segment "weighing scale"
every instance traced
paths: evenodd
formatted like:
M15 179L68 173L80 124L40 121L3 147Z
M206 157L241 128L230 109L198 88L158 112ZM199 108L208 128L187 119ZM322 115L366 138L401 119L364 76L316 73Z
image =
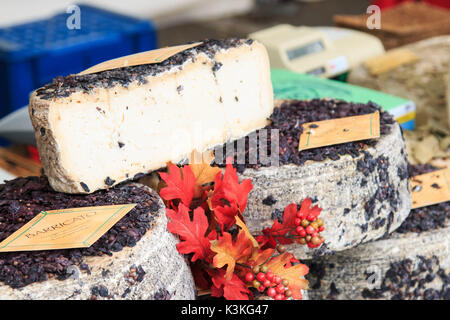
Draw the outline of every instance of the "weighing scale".
M300 73L305 73L329 78L337 76L346 72L370 58L384 53L385 51L381 41L376 37L366 33L349 29L333 27L308 27L302 26L298 27L286 24L282 24L273 27L249 34L249 38L257 40L263 44L268 51L271 65L272 68L276 68L285 69Z

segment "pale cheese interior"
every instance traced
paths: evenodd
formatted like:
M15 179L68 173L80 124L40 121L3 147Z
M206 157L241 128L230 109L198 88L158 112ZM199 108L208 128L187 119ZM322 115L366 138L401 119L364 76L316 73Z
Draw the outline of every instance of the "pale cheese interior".
M258 128L265 126L273 108L273 96L268 57L263 46L258 44L251 46L242 46L217 53L215 59L223 65L218 71L212 72L212 63L203 53L193 62L184 63L182 70L175 68L170 71L148 78L148 84L140 85L135 83L126 88L119 86L107 89L96 89L90 94L79 92L50 104L49 113L49 123L59 149L60 164L70 180L85 183L91 191L105 187L105 181L107 177L118 182L131 178L137 173L146 172L165 166L167 161L178 161L190 154L192 150L202 151L230 140L241 137ZM52 187L68 192L63 182L49 176ZM85 192L80 186L78 192Z

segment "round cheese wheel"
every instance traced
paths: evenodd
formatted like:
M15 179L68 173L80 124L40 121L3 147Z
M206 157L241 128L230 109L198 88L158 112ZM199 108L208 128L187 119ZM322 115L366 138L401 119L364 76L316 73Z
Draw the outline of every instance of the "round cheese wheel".
M245 168L240 175L240 179L251 179L253 187L248 199L247 208L244 215L250 231L255 234L272 225L274 220L281 217L286 206L292 203L300 204L307 196L316 204L323 209L320 216L324 220L325 229L321 234L326 240L318 249L311 249L304 245L297 244L287 245L288 249L301 259L309 258L347 249L362 243L379 238L397 228L407 216L410 210L411 200L409 187L405 146L400 127L396 121L385 125L386 130L374 144L365 146L356 154L338 155L336 160L327 159L320 161L308 160L300 165L291 163L278 166L262 166L258 168ZM299 103L294 100L278 102L283 107L283 103Z
M318 258L307 262L311 268L307 277L310 282L309 298L313 300L324 299L429 299L450 299L450 292L448 286L450 267L450 228L447 224L447 227L420 233L411 232L404 234L395 233L393 237L364 244L355 248L337 253L332 256Z
M450 259L449 255L450 243L450 202L444 202L434 205L413 209L399 228L388 237L341 252L329 257L323 257L305 262L311 267L308 276L310 283L310 298L316 299L450 299L450 291L448 287L450 276ZM428 165L410 165L408 169L409 175L413 176L433 171L438 168Z
M134 246L124 246L119 252L112 252L110 256L105 254L100 256L83 256L82 265L69 265L65 271L68 277L63 280L58 280L56 276L49 277L44 275L47 279L40 282L33 282L24 286L17 286L0 283L0 299L135 299L194 299L196 294L193 278L190 269L183 256L178 253L176 248L177 240L167 229L167 220L164 203L156 192L145 186L138 184L124 184L113 189L119 189L126 193L149 193L152 199L157 202L156 211L154 205L150 207L149 216L151 213L150 227ZM90 195L91 199L103 197L107 199L113 199L112 190L107 190L98 195ZM49 191L54 199L59 196L64 197L85 197L80 195L66 195ZM0 253L0 263L4 264L10 253ZM35 190L45 188L41 186L41 181L33 181ZM26 189L30 178L19 178L26 179L21 190ZM131 186L139 189L126 189ZM87 270L82 267L87 265Z

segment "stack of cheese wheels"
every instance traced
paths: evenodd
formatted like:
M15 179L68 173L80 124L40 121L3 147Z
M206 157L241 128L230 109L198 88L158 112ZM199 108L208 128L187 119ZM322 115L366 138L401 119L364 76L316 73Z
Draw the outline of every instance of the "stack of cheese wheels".
M398 299L402 300L417 299L450 299L450 291L448 287L448 280L450 276L450 229L448 221L444 227L422 232L409 232L402 234L396 232L388 238L364 244L355 248L337 253L332 256L318 258L307 262L311 268L308 277L310 282L309 299ZM450 210L450 204L447 204L446 210ZM414 209L411 214L416 214Z
M274 219L280 218L285 207L291 203L300 203L308 196L322 209L321 217L325 225L325 230L321 233L326 240L318 249L311 249L304 245L297 244L289 245L288 249L301 259L309 258L350 248L362 243L379 238L397 228L408 215L411 204L404 142L400 126L385 112L381 112L381 135L379 139L369 142L346 144L303 151L299 151L295 149L298 144L298 132L297 127L303 123L378 111L380 107L370 104L364 105L331 100L315 100L309 101L285 100L277 102L277 108L271 118L272 122L266 129L279 129L280 141L280 165L260 166L238 165L241 179L251 179L253 186L244 215L251 232L257 234L273 224ZM290 151L290 156L285 156Z
M250 39L228 39L224 40L205 40L201 44L178 53L159 63L130 66L58 78L33 93L30 98L29 111L34 129L44 174L53 190L67 194L79 194L104 196L102 189L113 191L125 181L137 179L145 174L164 167L168 161L178 162L195 150L202 151L232 139L237 139L265 126L274 107L268 55L264 46ZM6 298L84 299L91 296L138 299L156 299L161 298L194 299L194 286L188 266L176 249L176 240L167 230L167 222L161 200L161 207L156 214L152 227L133 247L126 247L111 256L85 257L91 273L82 272L79 279L49 280L29 284L19 289L14 289L7 285L1 287L0 296ZM151 192L143 187L142 192Z
M407 299L450 299L450 290L448 286L450 274L450 227L449 223L450 213L450 201L424 207L413 209L407 218L395 232L380 240L371 242L352 249L337 253L333 256L321 257L307 262L311 268L307 278L311 281L309 294L311 299ZM411 176L426 173L438 169L428 165L421 165L409 166L409 172Z
M154 190L139 184L123 184L107 191L100 191L89 196L64 194L52 191L44 177L30 177L18 178L0 186L2 198L1 220L5 224L5 215L15 211L18 217L29 219L41 211L57 208L111 204L120 204L125 199L138 205L133 209L91 247L82 249L62 249L53 251L37 251L0 253L0 257L3 283L0 287L0 299L194 299L196 290L190 270L183 256L178 253L176 247L177 240L166 228L167 221L164 204ZM82 261L77 264L73 257L79 257ZM55 265L53 275L48 271ZM33 211L31 215L25 214L29 209ZM9 228L8 233L15 232ZM123 222L126 217L127 223Z

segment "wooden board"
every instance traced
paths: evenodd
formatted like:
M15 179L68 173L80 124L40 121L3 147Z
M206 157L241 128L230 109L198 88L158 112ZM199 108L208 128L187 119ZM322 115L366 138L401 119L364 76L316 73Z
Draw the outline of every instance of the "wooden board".
M96 65L90 68L79 73L79 75L83 75L88 74L109 70L125 67L146 64L159 63L180 52L199 45L203 42L189 44L163 48L148 51L126 56L115 59L109 60L102 63Z
M444 169L421 175L415 176L410 179L412 202L412 207L413 209L435 204L443 202L450 201L450 169Z
M408 49L402 48L400 49L392 50L388 52L383 55L372 58L364 62L364 64L369 70L372 75L377 75L391 70L396 68L401 65L405 64L412 63L418 60L418 56Z
M355 141L378 138L380 137L380 129L379 112L365 115L328 120L307 123L303 125L303 132L300 136L299 147L299 151L320 147L344 143Z
M41 165L38 163L32 160L4 148L0 147L0 168L16 176L24 176L22 177L31 176L41 176Z

